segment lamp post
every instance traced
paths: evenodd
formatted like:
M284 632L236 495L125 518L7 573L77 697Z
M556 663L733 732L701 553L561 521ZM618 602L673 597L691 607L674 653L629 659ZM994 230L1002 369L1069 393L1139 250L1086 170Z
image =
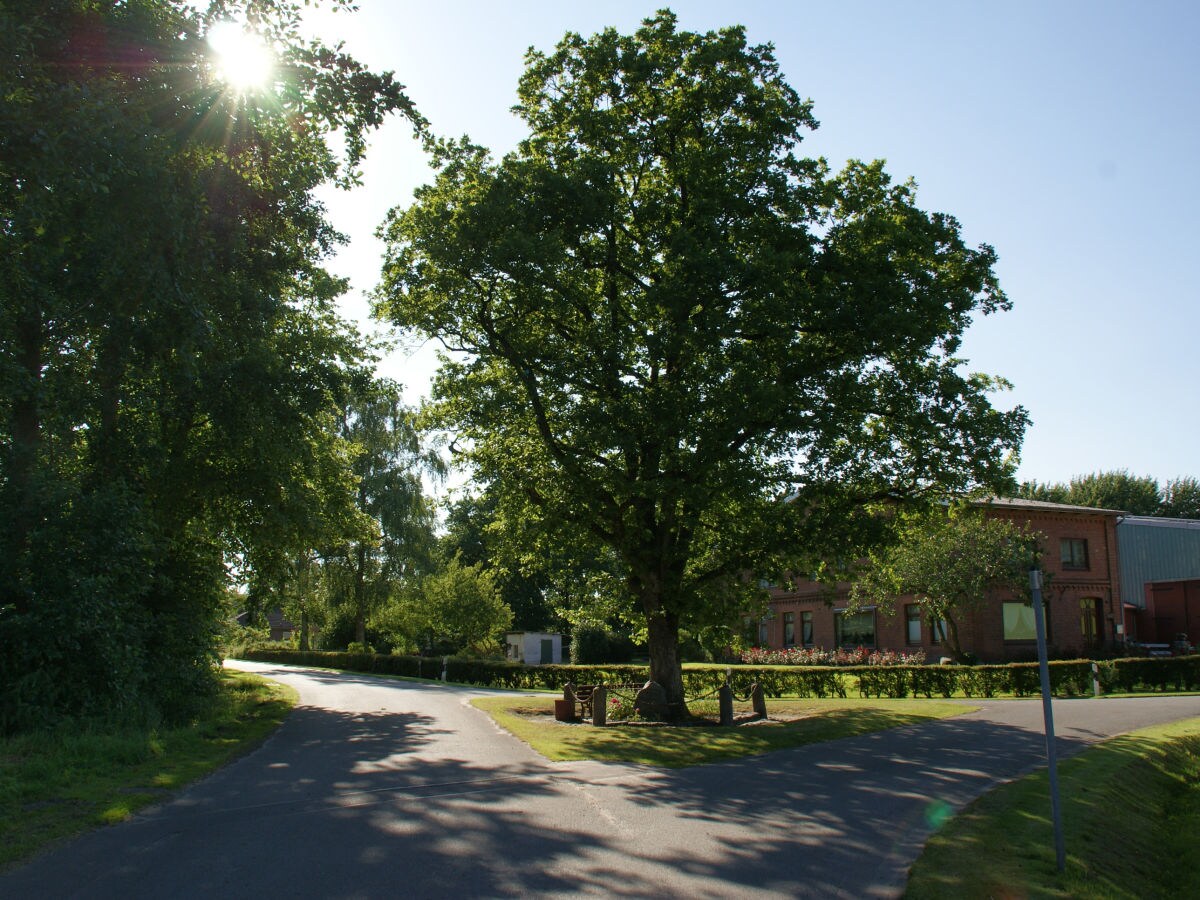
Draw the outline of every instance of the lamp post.
M1065 852L1057 774L1055 739L1046 643L1046 632L1042 599L1042 573L1038 568L1030 569L1030 583L1035 620L1044 721L1052 815L1054 831L1057 871L1062 872L1065 868Z

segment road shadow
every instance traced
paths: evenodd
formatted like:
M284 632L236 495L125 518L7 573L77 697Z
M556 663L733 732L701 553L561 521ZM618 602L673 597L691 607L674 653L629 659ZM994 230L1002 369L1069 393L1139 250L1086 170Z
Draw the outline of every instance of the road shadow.
M706 857L685 851L670 855L668 863L697 877L731 886L807 896L853 896L898 894L923 842L960 807L997 784L1044 765L1044 736L1024 728L961 718L916 725L742 759L686 769L657 771L631 799L645 808L669 808L677 818L707 832L723 832L731 822L739 825L722 853ZM1085 741L1066 737L1055 744L1062 758L1088 747Z
M411 713L338 712L299 706L274 736L253 753L132 821L88 834L0 877L1 897L261 897L265 896L366 897L520 896L575 893L590 879L593 893L621 874L619 866L590 868L585 876L575 871L576 864L609 845L589 821L570 812L579 799L537 760L499 765L429 756L448 732L428 716ZM557 814L546 819L533 813L548 804L557 805Z

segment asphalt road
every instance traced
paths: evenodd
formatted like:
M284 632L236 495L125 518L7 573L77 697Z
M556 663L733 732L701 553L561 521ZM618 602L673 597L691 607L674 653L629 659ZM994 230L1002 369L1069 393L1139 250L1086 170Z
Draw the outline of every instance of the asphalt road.
M302 701L280 729L260 749L125 824L92 832L0 878L0 898L469 897L891 897L901 893L908 868L937 820L995 785L1034 768L1042 762L1041 705L1036 701L982 701L983 709L961 717L751 758L682 770L658 770L621 763L548 763L467 703L483 691L242 662L235 664L296 686ZM1060 758L1098 740L1149 724L1200 715L1200 697L1054 701Z

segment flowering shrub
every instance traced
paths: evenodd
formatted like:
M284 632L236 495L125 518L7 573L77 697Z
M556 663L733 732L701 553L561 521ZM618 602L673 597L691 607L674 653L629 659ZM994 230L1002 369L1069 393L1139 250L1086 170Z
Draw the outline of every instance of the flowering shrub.
M607 715L610 720L629 720L635 718L635 712L632 698L613 696L610 695L608 702L608 710Z
M751 665L856 666L872 666L920 665L925 663L925 651L919 648L910 652L887 650L868 650L862 647L851 649L839 648L835 649L795 647L784 649L756 648L743 651L741 658L742 663Z

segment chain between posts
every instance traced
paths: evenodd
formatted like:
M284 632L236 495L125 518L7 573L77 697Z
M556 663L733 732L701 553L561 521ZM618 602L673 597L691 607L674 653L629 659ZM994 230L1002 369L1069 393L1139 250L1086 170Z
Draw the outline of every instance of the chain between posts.
M636 704L636 691L642 689L640 685L633 683L586 685L577 686L569 682L564 686L564 698L578 704L581 717L592 717L593 724L602 725L607 723L607 703L611 692L613 698ZM685 698L685 704L699 702L717 696L721 707L721 725L732 725L732 705L733 700L752 703L756 715L767 717L764 696L760 685L755 681L744 696L734 693L730 681L723 684L705 694ZM603 709L597 710L596 700L605 705Z

